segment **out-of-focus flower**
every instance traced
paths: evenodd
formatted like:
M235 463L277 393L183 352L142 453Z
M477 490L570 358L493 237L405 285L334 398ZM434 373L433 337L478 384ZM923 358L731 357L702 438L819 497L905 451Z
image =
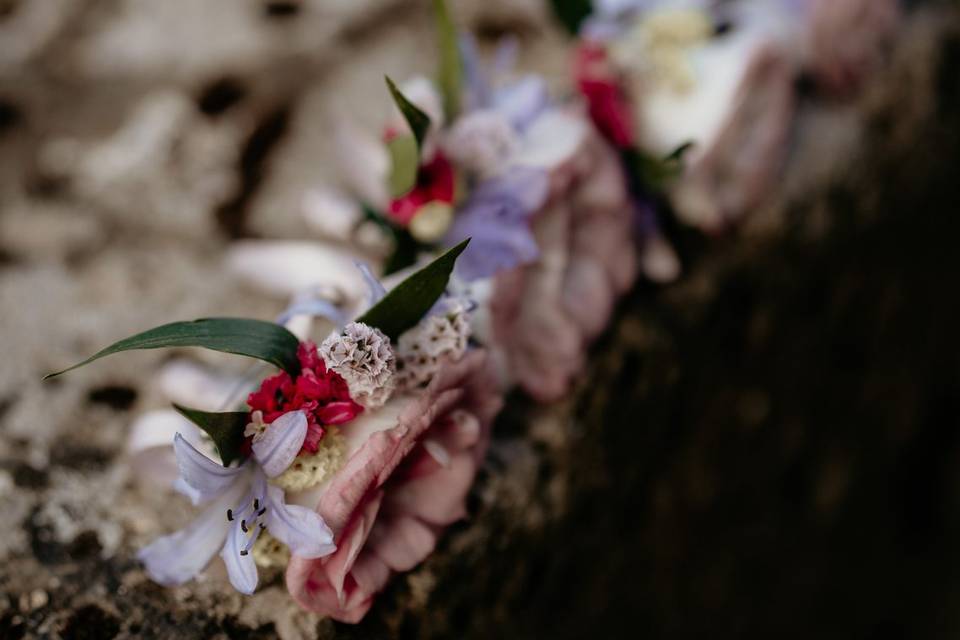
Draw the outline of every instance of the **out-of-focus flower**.
M805 0L809 10L808 47L809 64L815 78L824 89L836 95L845 95L855 92L863 83L868 76L880 68L891 47L901 20L901 13L898 0Z
M485 353L475 350L457 362L446 363L427 389L416 396L396 397L378 412L360 418L349 430L349 457L344 467L317 491L300 497L300 502L312 505L333 531L338 551L324 558L309 558L295 552L287 569L286 581L291 594L304 608L344 622L359 622L394 572L411 570L432 552L440 529L465 516L464 502L486 447L488 428L502 401L486 368Z
M271 535L302 557L319 558L334 552L333 534L320 515L301 506L286 504L283 490L268 483L266 478L281 475L296 457L307 432L307 420L302 411L287 413L275 420L254 445L252 459L238 467L223 467L203 455L178 434L173 442L180 473L177 488L196 504L208 504L204 512L183 530L157 539L138 554L152 579L164 585L182 584L196 576L220 549L231 583L240 593L251 594L256 589L258 578L256 564L250 552L262 531L269 530Z
M304 194L302 202L303 217L311 228L319 234L337 240L346 241L351 239L356 228L363 218L363 213L357 201L332 189L318 188L312 188Z
M483 109L465 115L457 120L443 140L443 149L455 164L483 178L491 177L507 169L507 161L516 150L518 143L517 134L506 117L493 109Z
M402 390L413 390L428 385L446 361L457 361L465 354L471 333L470 313L466 303L458 300L448 301L438 313L432 313L422 320L417 326L401 335L398 342L398 387Z
M332 334L321 344L320 351L330 370L340 375L346 381L353 399L368 408L378 408L388 400L393 391L395 383L394 377L396 369L394 353L389 338L379 330L362 323L351 322L340 332Z
M417 182L410 192L390 202L388 214L393 221L402 226L407 226L420 208L429 203L435 201L446 203L453 203L456 188L456 184L453 166L444 154L436 153L431 160L420 166L417 176Z
M534 241L540 252L537 260L498 274L489 298L492 342L505 385L517 383L538 400L551 402L566 393L575 375L581 371L588 343L607 325L617 297L627 290L635 278L637 261L632 228L632 207L617 154L595 132L572 121L561 130L581 130L577 138L570 141L572 148L550 172L550 195L530 221Z
M410 222L408 228L409 232L416 240L425 244L432 244L441 239L450 227L454 217L453 204L437 200L433 200L420 207Z
M467 280L489 277L502 270L531 262L538 257L538 249L530 227L530 217L545 203L549 190L549 179L546 171L529 168L517 168L499 177L482 183L475 188L459 211L445 239L445 244L450 247L469 237L472 241L458 260L456 269L459 276Z
M635 141L632 112L618 76L608 62L606 49L597 43L585 42L577 48L575 73L579 90L586 100L590 118L610 143L619 148L631 147Z

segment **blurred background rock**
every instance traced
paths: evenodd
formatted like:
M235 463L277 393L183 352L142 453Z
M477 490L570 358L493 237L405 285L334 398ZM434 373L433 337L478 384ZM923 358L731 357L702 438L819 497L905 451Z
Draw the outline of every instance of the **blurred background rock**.
M0 0L0 516L0 637L546 637L726 636L957 637L960 612L960 481L958 304L955 296L960 114L960 25L954 3L926 3L907 25L891 68L854 105L809 110L779 195L739 233L709 240L678 227L670 230L686 261L688 276L668 289L639 288L626 304L574 397L564 404L539 410L517 395L504 416L468 522L456 526L425 565L398 579L360 627L334 625L298 611L276 576L253 598L238 597L214 579L167 591L149 582L132 556L145 541L185 520L186 506L134 486L123 464L125 429L135 413L162 404L148 384L162 353L137 353L42 386L38 378L123 335L163 321L214 315L274 316L284 303L244 288L223 270L222 251L233 237L301 237L300 200L307 187L337 180L331 129L342 112L372 127L387 107L381 78L431 70L434 50L429 3L391 0ZM568 88L569 42L537 0L455 1L457 20L487 44L508 33L520 37L521 67L545 73L559 91Z

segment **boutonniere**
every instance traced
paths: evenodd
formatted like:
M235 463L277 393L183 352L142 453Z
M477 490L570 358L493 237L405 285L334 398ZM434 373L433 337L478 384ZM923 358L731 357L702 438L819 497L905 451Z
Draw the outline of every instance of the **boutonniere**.
M241 593L251 594L258 585L258 566L290 565L290 592L307 607L343 620L359 620L392 572L407 570L427 556L440 529L463 515L463 502L482 456L489 424L502 402L488 374L484 350L469 346L469 308L444 292L456 261L469 242L464 241L387 291L369 276L371 307L330 334L319 344L299 339L280 324L247 318L212 318L163 325L112 344L87 359L48 378L124 351L173 347L198 347L257 359L277 368L250 392L242 409L215 413L178 405L175 409L204 433L203 441L192 444L178 432L172 443L179 474L173 487L203 509L198 517L181 530L158 538L138 554L150 577L164 585L176 585L193 579L219 552L232 585ZM425 542L411 548L410 534Z

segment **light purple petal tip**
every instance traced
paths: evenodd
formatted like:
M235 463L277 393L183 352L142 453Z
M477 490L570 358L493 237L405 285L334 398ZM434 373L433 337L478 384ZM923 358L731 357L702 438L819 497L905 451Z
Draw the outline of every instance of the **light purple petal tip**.
M370 306L377 304L387 293L385 288L373 274L371 270L367 264L359 261L355 261L355 265L361 273L367 285L368 289L369 300Z
M167 586L183 584L194 577L203 570L223 544L229 527L225 512L240 496L244 488L243 483L237 483L233 488L222 495L185 528L172 534L158 538L138 553L138 558L145 566L147 573L154 581Z
M226 541L220 554L225 564L230 582L238 592L248 595L254 594L258 583L258 571L251 551L253 538L241 528L239 522L235 522L228 532ZM253 536L259 535L259 528L251 530Z
M284 493L279 487L267 485L267 510L265 514L266 523L270 534L288 546L294 555L304 558L318 558L331 554L337 549L333 541L333 533L318 513L305 507L285 504Z
M295 316L300 315L305 315L313 317L321 317L326 319L333 323L338 327L342 327L347 323L348 319L342 310L336 305L329 301L316 298L311 299L296 300L287 307L276 319L276 324L285 325Z
M287 412L275 420L266 428L261 438L253 442L252 447L254 456L267 476L273 478L284 472L290 465L301 449L307 432L307 422L305 413L301 411Z
M242 467L224 467L210 459L193 447L181 434L177 433L174 438L174 450L180 474L176 486L178 490L188 496L195 505L206 501L223 493L230 487L237 477L243 471Z

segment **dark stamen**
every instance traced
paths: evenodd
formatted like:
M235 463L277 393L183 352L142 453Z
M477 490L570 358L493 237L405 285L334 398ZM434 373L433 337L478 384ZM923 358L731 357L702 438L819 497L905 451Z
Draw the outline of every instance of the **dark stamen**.
M263 516L267 509L266 507L262 507L257 514L258 517Z
M246 550L241 550L240 553L241 556L245 556L248 555L248 551Z
M262 523L260 523L259 526L261 531L266 529L266 525Z
M259 499L255 499L253 504L254 508L255 511L259 509Z
M247 526L245 520L241 520L241 528L244 533L248 532Z
M233 514L232 509L228 509L227 512L227 517L228 521L233 521Z

